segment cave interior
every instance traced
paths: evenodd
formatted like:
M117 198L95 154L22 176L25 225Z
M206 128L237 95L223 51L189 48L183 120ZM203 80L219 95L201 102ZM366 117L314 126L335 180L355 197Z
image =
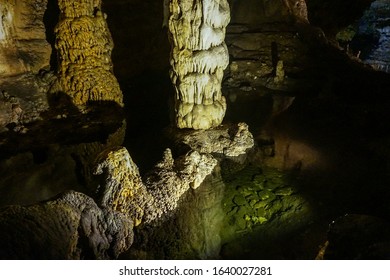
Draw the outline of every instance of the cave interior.
M89 259L104 258L127 259L390 259L390 126L387 122L390 118L390 0L220 0L112 0L108 1L92 0L0 0L0 259ZM229 3L230 23L223 29L229 58L228 65L223 71L221 88L226 110L222 124L202 131L229 129L239 123L246 123L254 145L239 156L229 156L224 152L208 152L218 162L200 184L183 192L168 217L149 224L135 219L130 221L105 209L109 200L98 203L97 190L102 178L93 174L97 156L103 151L125 147L139 171L122 171L123 161L114 173L127 183L132 175L131 203L141 203L137 196L148 196L135 184L140 180L153 187L150 172L164 156L164 164L196 149L183 144L180 139L193 132L194 128L176 128L175 123L176 92L170 76L174 55L169 14L175 5L205 5L209 2L219 5L219 13ZM95 54L95 47L76 45L80 33L103 48ZM88 207L87 221L97 219L100 235L91 233L94 226L73 222L82 219ZM115 208L149 217L148 211L115 204ZM67 225L75 235L62 233L61 218L76 215ZM83 62L74 67L63 57L74 55ZM94 7L91 16L83 15L82 5ZM83 206L69 207L79 202L62 202L70 197L82 202ZM71 190L84 195L58 198ZM69 35L68 25L83 31ZM169 172L181 175L179 163ZM85 86L98 80L98 86L90 90ZM176 181L167 179L170 188L175 188ZM108 212L115 217L104 224ZM76 40L74 46L65 40Z

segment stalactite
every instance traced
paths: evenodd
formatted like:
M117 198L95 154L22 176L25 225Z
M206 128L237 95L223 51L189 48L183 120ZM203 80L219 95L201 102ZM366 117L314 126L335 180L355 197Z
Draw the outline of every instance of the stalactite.
M175 106L177 128L207 129L220 125L224 117L226 109L226 102L221 90L221 84L223 76L223 70L227 67L229 58L228 50L224 42L225 34L225 29L230 20L230 11L228 2L224 0L170 0L169 7L170 11L169 24L170 38L172 47L170 63L172 67L170 75L176 91Z
M74 1L58 0L59 7L61 12L60 20L55 30L56 36L56 41L55 46L58 52L59 66L58 72L59 76L58 82L52 91L57 92L63 92L70 97L72 102L77 106L82 106L92 101L113 101L123 106L123 97L117 81L113 73L113 67L111 59L111 54L113 47L113 41L106 22L106 15L101 12L101 0L78 0Z

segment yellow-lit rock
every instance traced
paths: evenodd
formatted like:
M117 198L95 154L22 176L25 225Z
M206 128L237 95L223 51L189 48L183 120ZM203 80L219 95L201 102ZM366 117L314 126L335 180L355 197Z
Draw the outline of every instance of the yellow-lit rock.
M99 203L101 207L118 211L126 215L133 220L135 225L142 223L147 224L158 222L169 216L177 207L180 198L189 188L197 188L203 181L207 175L211 174L218 162L209 154L202 154L196 151L191 151L186 154L174 160L169 149L165 151L163 158L142 180L137 167L125 147L117 147L104 152L99 156L94 173L96 175L100 175L102 179L99 186L97 194Z
M226 99L222 96L221 85L223 74L223 70L227 67L229 60L228 50L224 42L225 34L225 29L230 20L230 11L228 2L224 0L170 0L169 6L170 14L168 23L172 48L170 63L172 67L170 75L176 91L175 101L176 125L181 128L206 129L220 125L224 117L226 109Z
M45 27L43 19L47 4L47 0L38 0L34 1L26 0L0 0L0 78L9 76L13 76L28 73L36 73L41 69L49 66L51 48L49 44L46 40Z
M148 193L142 181L138 168L132 160L126 148L117 148L113 149L110 149L104 152L99 156L94 174L103 174L103 181L100 186L98 192L100 203L103 207L107 207L113 210L121 212L129 216L133 219L135 226L139 225L144 215L145 204L152 199Z
M123 97L118 83L113 73L113 67L111 59L111 55L113 47L113 41L106 22L106 16L101 10L101 0L78 0L74 1L60 0L58 2L61 13L59 22L55 29L56 37L56 41L55 46L58 53L59 66L58 73L59 77L57 83L51 91L58 92L62 92L68 95L76 106L82 107L90 102L103 101L114 101L123 107Z

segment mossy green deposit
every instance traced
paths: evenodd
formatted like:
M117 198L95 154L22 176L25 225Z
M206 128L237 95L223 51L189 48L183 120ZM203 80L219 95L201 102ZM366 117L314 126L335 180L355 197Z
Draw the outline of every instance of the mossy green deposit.
M281 172L276 169L268 168L262 168L251 165L236 173L226 176L225 180L226 186L223 204L223 210L226 214L225 223L225 228L222 232L222 239L226 241L230 240L238 235L248 233L260 226L264 226L268 223L285 215L293 213L302 209L305 205L304 199L300 196L296 186L296 178L291 174Z

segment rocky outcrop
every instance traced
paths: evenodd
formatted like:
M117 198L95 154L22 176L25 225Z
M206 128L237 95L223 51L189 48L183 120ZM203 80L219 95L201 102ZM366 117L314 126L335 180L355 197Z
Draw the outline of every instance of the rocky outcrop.
M177 211L174 212L170 218L157 225L151 226L142 226L135 229L136 238L131 248L123 256L124 258L135 259L219 259L219 255L221 247L221 235L220 231L224 215L222 208L222 200L224 195L225 187L219 166L217 166L212 173L207 177L199 188L186 192L181 199Z
M95 171L95 175L103 175L97 194L98 200L102 207L110 207L131 217L135 225L142 223L148 224L161 219L169 215L172 211L176 209L180 198L189 188L197 188L206 176L210 174L218 162L211 156L193 151L175 160L173 158L169 149L166 150L162 161L156 165L154 169L142 180L137 167L132 160L126 149L122 147L103 153L97 163Z
M56 37L56 41L55 46L57 50L59 63L58 76L58 80L56 84L52 89L53 94L62 92L69 96L73 104L81 108L91 102L108 101L112 101L123 106L123 97L117 81L113 73L113 67L111 59L111 54L113 47L113 42L106 21L106 16L101 10L101 0L94 1L88 0L81 0L73 1L59 0L58 4L61 12L59 22L55 29Z
M62 195L56 199L31 206L10 206L3 209L0 213L0 259L98 259L117 258L119 254L129 248L133 241L132 222L119 212L99 208L91 198L83 194L71 191Z
M227 67L229 59L228 50L224 42L225 34L225 29L230 19L230 9L226 0L195 0L171 0L170 5L169 30L172 47L170 63L172 67L170 75L176 91L175 101L176 125L180 128L206 129L218 126L222 122L226 109L226 102L221 90L221 83L223 76L223 70Z
M46 40L45 29L43 19L47 4L47 0L30 1L26 0L17 1L13 0L0 0L0 78L3 77L23 74L29 72L37 73L41 69L49 66L51 48Z
M101 154L97 160L95 175L101 175L101 182L96 195L97 203L90 197L82 193L71 191L61 194L56 198L29 206L9 206L0 210L0 245L2 249L0 253L0 259L115 259L122 253L130 248L133 241L133 227L143 223L147 225L154 225L170 216L177 207L180 197L190 188L197 188L207 175L211 174L217 162L212 156L203 154L193 151L175 160L168 149L165 153L163 159L146 177L143 183L137 167L125 148L110 149Z
M203 131L180 131L175 133L175 139L174 139L178 146L185 146L200 153L215 154L225 157L237 157L246 154L250 149L254 147L254 140L253 136L249 130L247 124L243 123L239 123L235 125L223 125L213 129Z

